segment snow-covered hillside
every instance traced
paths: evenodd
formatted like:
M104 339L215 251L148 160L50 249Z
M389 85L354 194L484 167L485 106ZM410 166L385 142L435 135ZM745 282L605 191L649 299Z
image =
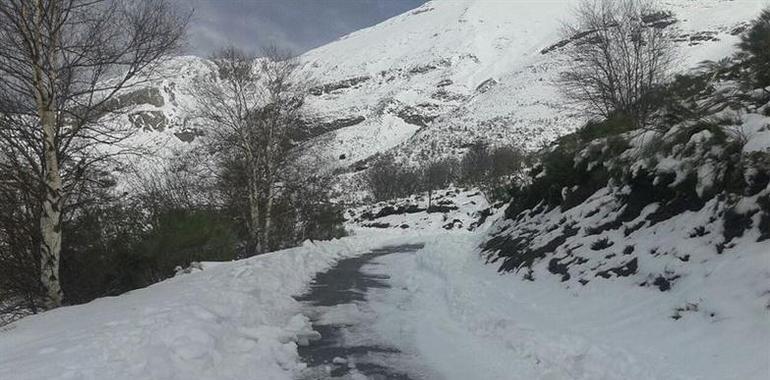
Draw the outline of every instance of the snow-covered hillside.
M554 84L563 58L561 51L565 45L560 32L562 23L570 20L574 0L554 1L431 1L418 8L369 28L358 31L302 55L303 71L315 84L308 99L308 123L316 136L313 141L318 153L330 167L361 167L354 164L379 152L391 150L400 157L415 160L438 154L461 154L470 142L480 139L537 148L576 128L583 120L564 100ZM210 67L203 58L180 57L171 61L158 72L165 78L153 83L128 116L131 122L145 130L140 140L148 140L162 152L193 147L196 136L206 133L207 126L197 124L189 93L197 75L206 75ZM661 2L662 7L673 11L673 18L659 21L678 42L685 58L680 68L684 70L705 59L717 59L728 55L737 40L737 35L762 7L763 1L685 0Z
M696 364L684 378L767 378L770 348L770 250L770 98L766 89L751 90L731 79L708 69L674 83L671 92L688 95L670 97L672 108L662 107L663 117L650 128L612 131L613 120L590 124L541 152L539 163L531 170L531 182L516 187L505 217L497 221L482 244L482 255L502 272L511 272L534 290L554 287L583 300L570 311L576 323L581 324L581 314L601 304L599 297L616 300L617 309L598 308L596 319L608 318L606 325L623 330L616 338L620 342L668 341L682 352L665 354L666 348L657 347L650 354L663 353L658 369L672 366L668 375L644 376L674 378L682 363ZM761 364L743 360L753 352L762 352ZM697 117L685 116L688 109L698 109ZM722 364L704 363L706 357ZM646 326L658 325L642 334ZM549 302L558 296L548 293Z
M345 214L348 229L355 231L360 228L367 229L371 228L387 230L392 229L398 229L411 233L422 231L427 232L443 229L448 231L457 230L463 230L474 231L482 225L494 219L493 214L499 210L491 207L482 192L477 189L466 189L451 188L433 192L431 205L429 207L427 194L414 195L410 197L356 207L348 210Z

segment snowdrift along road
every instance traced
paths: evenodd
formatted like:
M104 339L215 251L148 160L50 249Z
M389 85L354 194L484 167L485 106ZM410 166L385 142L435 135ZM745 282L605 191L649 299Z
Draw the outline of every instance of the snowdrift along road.
M315 273L329 269L336 260L360 254L381 246L424 242L423 250L383 256L361 270L372 275L388 276L389 287L375 288L350 307L330 309L327 315L314 316L333 322L365 320L369 323L364 335L413 355L414 360L404 365L430 369L428 378L471 379L765 379L770 370L770 332L767 328L767 313L761 313L737 300L722 300L736 308L716 320L693 311L680 320L671 319L671 308L687 300L687 290L663 293L617 281L608 281L581 288L567 288L553 275L531 283L514 276L502 276L479 258L478 246L483 235L465 231L420 235L360 231L358 236L314 244L236 262L204 265L204 271L187 274L127 294L33 316L4 327L0 333L0 378L5 379L289 379L300 374L305 366L297 353L297 344L316 337L301 304L290 296L303 294ZM714 280L729 279L748 263L726 261L713 271ZM731 294L741 292L722 281L719 288Z

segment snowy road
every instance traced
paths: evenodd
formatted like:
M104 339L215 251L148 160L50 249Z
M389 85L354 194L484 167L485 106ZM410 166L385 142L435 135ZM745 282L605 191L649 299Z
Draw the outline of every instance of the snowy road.
M202 271L179 276L152 286L87 304L56 309L0 328L0 379L171 380L202 379L206 380L363 378L428 379L649 380L767 379L770 372L770 337L765 304L751 303L749 308L743 298L724 296L725 284L738 282L732 276L750 265L725 256L708 278L694 277L692 282L663 293L622 279L592 282L591 286L568 287L545 269L535 272L536 281L527 281L513 274L499 275L494 265L487 265L478 257L478 247L484 236L465 232L387 235L362 231L359 235L328 242L320 242L231 263L207 263ZM699 298L703 312L691 311L677 320L670 317L677 305ZM303 346L320 332L322 338Z
M593 379L658 378L624 354L577 336L566 336L553 331L539 332L512 319L518 313L507 306L518 304L503 292L497 292L488 275L493 273L466 253L472 249L468 237L445 237L430 242L426 250L424 244L408 244L378 248L360 256L339 261L335 267L316 276L309 291L296 299L307 305L303 312L313 321L313 329L320 333L321 339L299 347L299 354L308 367L299 375L299 379L532 379ZM519 305L519 311L525 311L533 305ZM441 261L434 254L443 249ZM472 273L473 268L487 273ZM495 302L505 300L501 308ZM430 258L418 257L422 253Z
M382 337L370 328L380 318L367 302L375 290L390 290L389 275L371 272L364 269L377 266L375 259L391 254L412 254L425 245L419 244L408 245L392 246L375 249L361 256L340 261L335 267L328 271L317 275L312 284L310 291L297 299L306 303L308 308L305 312L313 318L313 328L321 334L321 339L313 342L309 346L299 347L299 353L308 366L301 378L308 379L356 377L398 379L419 379L428 377L427 372L420 367L418 358L412 353L404 352L394 344L392 337Z
M757 319L723 321L718 323L691 317L686 324L670 318L670 311L681 296L653 291L630 284L606 282L591 288L568 289L557 279L541 274L542 281L531 282L496 273L494 266L484 264L473 252L478 243L476 236L462 234L424 237L422 250L415 244L374 250L364 256L340 261L334 269L318 276L310 292L302 297L306 305L304 311L324 338L306 347L300 347L300 356L310 368L302 373L301 379L337 378L454 379L585 379L765 379L770 370L761 357L770 357L768 332Z

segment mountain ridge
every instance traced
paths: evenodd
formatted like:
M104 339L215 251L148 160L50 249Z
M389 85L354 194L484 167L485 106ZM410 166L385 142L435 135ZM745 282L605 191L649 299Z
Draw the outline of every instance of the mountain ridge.
M389 152L399 160L413 165L426 157L459 156L474 141L483 140L495 145L515 145L530 150L537 149L574 130L587 120L558 91L557 80L564 57L560 51L566 44L560 30L577 1L569 0L555 4L538 2L488 2L465 0L452 2L431 1L413 10L351 34L300 55L301 73L316 82L307 99L308 126L311 150L328 168L351 172L366 167L362 162L377 154ZM206 75L211 68L206 59L188 56L171 59L161 70L172 78L153 84L165 101L161 106L148 102L134 106L134 116L128 121L148 131L135 140L164 149L187 151L197 137L206 133L207 127L194 121L194 103L189 93L197 75ZM709 0L700 2L670 1L661 3L662 8L671 10L674 18L664 23L686 58L680 66L684 71L706 59L720 59L733 51L740 30L760 11L761 1L738 2Z

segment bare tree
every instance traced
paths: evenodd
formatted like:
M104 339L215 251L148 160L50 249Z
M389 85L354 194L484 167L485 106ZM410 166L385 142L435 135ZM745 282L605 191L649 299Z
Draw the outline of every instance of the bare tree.
M248 209L247 232L250 248L257 253L261 253L270 246L273 223L273 207L276 198L282 190L287 166L294 163L299 154L295 138L302 127L300 116L308 84L298 74L298 63L291 55L272 46L267 49L264 57L258 59L235 48L228 48L214 55L212 61L216 69L213 76L200 79L194 93L199 118L212 126L209 141L223 163L228 166L231 180L241 180L240 176L245 177Z
M676 49L673 40L668 36L664 25L650 21L656 19L656 15L670 15L657 9L650 0L584 0L576 10L576 23L565 27L565 34L576 41L576 45L566 50L567 62L560 84L567 97L575 101L591 115L607 118L614 113L623 114L639 126L645 126L655 106L651 94L660 85L668 81L671 69L675 61Z
M424 185L422 170L418 167L412 167L405 165L398 164L392 155L387 154L378 157L371 162L371 166L365 173L364 181L365 180L369 190L376 201L388 200L411 195L421 191Z
M428 193L428 200L427 207L429 213L431 210L433 196L433 192L436 190L445 188L451 184L455 180L458 173L459 162L452 158L445 158L436 160L429 161L426 166L422 168L422 189Z
M63 296L59 279L59 268L62 239L62 217L69 195L75 193L85 179L83 173L91 166L114 154L100 148L124 139L125 135L115 124L105 119L120 108L119 93L126 88L136 84L138 75L152 71L153 67L178 47L184 33L187 17L181 16L164 0L5 0L0 3L0 112L5 122L0 134L1 149L13 170L30 172L34 181L22 184L39 194L40 280L44 289L47 306L54 307L61 304Z

